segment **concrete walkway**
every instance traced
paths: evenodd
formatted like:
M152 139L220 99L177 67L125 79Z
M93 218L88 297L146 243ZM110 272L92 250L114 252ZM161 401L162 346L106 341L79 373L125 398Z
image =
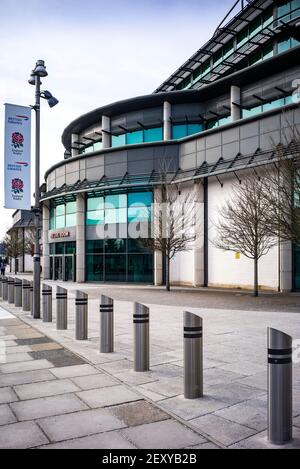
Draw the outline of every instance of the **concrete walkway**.
M266 346L266 334L268 326L279 328L290 334L296 339L300 339L300 315L296 313L216 309L191 308L184 296L185 306L155 304L156 296L153 290L150 306L151 368L150 373L133 373L133 352L132 301L115 301L115 354L99 354L99 298L107 287L88 285L76 286L89 294L89 340L80 342L75 341L74 298L74 284L59 284L68 288L68 331L55 331L55 300L53 311L53 323L44 323L40 320L34 320L20 309L10 306L10 311L21 319L33 333L48 337L54 343L63 345L63 352L84 361L83 365L71 364L66 368L76 370L78 366L91 367L102 378L113 380L114 386L107 385L103 388L100 381L94 382L93 373L89 372L89 379L72 376L72 371L63 372L66 358L58 358L55 350L22 350L18 353L24 353L45 366L45 370L57 379L70 381L80 389L67 391L61 395L71 395L88 407L75 412L84 412L103 408L110 413L119 406L132 401L132 408L141 402L159 412L164 412L164 417L183 432L200 440L188 442L184 435L180 437L165 429L166 421L161 418L159 422L146 421L135 426L127 419L127 428L114 431L120 435L125 436L131 445L142 448L182 448L187 446L245 448L269 448L266 437L267 418L266 391L267 387ZM191 401L183 399L182 313L184 309L200 314L204 319L204 398ZM59 433L70 426L59 417L32 414L31 407L26 417L42 430L51 442L65 440L75 441L74 445L79 445L78 436L68 433L54 437L39 423L45 420L52 422L59 421ZM300 448L300 364L294 364L294 441L289 447ZM20 372L33 373L17 366L12 368L2 365L0 372L15 375ZM13 389L18 399L48 400L47 396L22 397ZM62 415L75 411L55 410L51 404L51 410ZM135 289L135 299L140 301L140 289ZM6 336L12 335L20 339L10 329L5 331ZM106 447L100 438L97 447ZM101 432L89 430L89 434ZM133 415L139 415L135 408ZM82 444L89 444L90 438ZM28 348L28 344L18 345ZM15 344L11 343L13 353Z

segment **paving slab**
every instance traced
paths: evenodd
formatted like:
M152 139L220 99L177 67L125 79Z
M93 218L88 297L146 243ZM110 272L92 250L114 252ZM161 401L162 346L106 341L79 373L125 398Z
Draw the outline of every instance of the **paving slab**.
M125 424L106 409L98 409L96 410L88 410L84 412L78 412L40 420L39 421L40 426L52 442L56 442L103 432L124 428Z
M89 406L93 408L104 407L115 405L132 401L140 400L142 396L140 396L128 388L122 385L119 385L108 388L97 389L93 390L89 390L76 393L78 397L82 400Z
M254 434L258 432L245 426L227 420L212 414L210 414L191 420L190 423L201 431L205 432L206 434L210 436L215 440L221 443L226 446L229 446Z
M213 386L209 387L207 394L213 398L219 400L223 401L229 404L235 404L257 397L265 395L265 392L260 389L255 388L243 385L243 384L233 382L233 383L229 384Z
M73 394L65 394L63 395L53 396L12 403L11 406L12 410L20 421L27 420L32 420L55 415L65 414L86 409L88 407Z
M145 400L116 406L110 408L111 412L116 416L128 426L135 426L170 419L169 415L159 409L150 403Z
M54 375L49 372L51 371L44 369L46 370L37 370L17 373L13 373L0 375L0 388L3 387L24 384L38 382L47 381L56 379Z
M207 442L206 439L190 430L180 423L173 420L166 420L164 421L152 423L129 428L121 431L122 435L124 435L138 447L136 448L151 449L158 449L162 448L164 449L185 448L185 447Z
M267 391L267 372L265 371L260 373L259 373L240 379L236 380L242 384L260 389Z
M27 361L31 361L34 359L27 353L15 353L13 354L6 354L5 357L5 363L14 363Z
M54 366L53 365L53 364L47 360L34 360L32 361L27 361L15 363L11 363L5 364L0 366L0 373L6 374L22 372L26 371L30 371L42 369L48 369Z
M110 431L108 432L89 436L65 441L60 443L50 444L46 446L39 447L39 449L95 449L99 450L99 448L104 449L136 449L136 447L125 438L121 435L119 431Z
M122 371L126 370L131 371L129 370L133 370L134 367L133 362L125 359L122 360L109 362L107 362L99 365L98 368L102 369L110 373L122 372Z
M240 374L227 370L221 369L219 367L215 368L211 368L204 370L203 375L204 383L208 386L214 386L214 385L230 383L245 377L245 375Z
M183 393L183 378L173 378L165 379L161 378L161 379L140 386L141 388L161 395L165 397L172 397L180 395Z
M14 391L11 387L3 387L5 388L0 388L0 404L4 404L16 401L18 401L18 398Z
M21 449L32 448L43 445L49 443L46 437L37 425L33 422L22 422L4 426L1 427L0 436L0 449Z
M153 373L149 372L135 372L132 370L130 370L125 372L119 373L115 373L115 376L121 381L129 385L135 386L148 383L151 382L157 381L157 378Z
M94 367L88 364L81 364L83 365L64 366L66 367L53 368L51 369L51 373L58 378L68 378L81 376L85 376L99 373L99 371Z
M16 421L16 419L10 408L7 404L3 405L0 405L0 426L9 424L17 422ZM1 428L0 430L0 442L1 440ZM0 443L0 447L1 449L1 445Z
M52 350L58 350L63 348L62 346L58 344L53 342L52 342L47 343L35 344L30 345L32 351L37 352L47 351Z
M74 377L70 379L82 390L98 389L101 388L109 387L120 384L118 381L113 378L109 376L99 372L100 373L89 376L84 376Z
M70 379L64 379L60 380L56 380L46 381L41 383L27 384L14 387L14 390L21 400L25 400L34 399L38 398L70 393L75 392L81 389L73 383Z
M217 400L210 397L204 396L203 398L190 400L185 398L181 395L170 399L165 399L159 403L161 407L169 411L173 412L180 417L185 420L190 420L195 418L201 416L211 413L217 410L222 409L228 406L228 404L222 401Z
M221 417L233 422L241 424L253 429L259 431L265 430L267 426L267 403L262 400L258 399L251 400L234 405L222 410L216 411L214 414Z
M229 447L232 449L266 449L275 450L300 449L300 429L294 426L293 431L293 441L284 445L275 445L268 442L267 436L267 432L265 431L257 434L249 438L239 442Z

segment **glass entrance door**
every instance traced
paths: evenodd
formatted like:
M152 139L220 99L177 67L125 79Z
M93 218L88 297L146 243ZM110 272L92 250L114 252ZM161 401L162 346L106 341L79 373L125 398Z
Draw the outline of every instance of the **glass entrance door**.
M294 246L293 252L294 250L293 269L293 273L294 277L293 282L293 289L299 291L300 291L300 247L298 246Z
M54 259L54 280L57 280L62 281L63 279L63 256L55 256Z
M66 255L64 258L64 280L67 281L75 281L75 256L73 255Z

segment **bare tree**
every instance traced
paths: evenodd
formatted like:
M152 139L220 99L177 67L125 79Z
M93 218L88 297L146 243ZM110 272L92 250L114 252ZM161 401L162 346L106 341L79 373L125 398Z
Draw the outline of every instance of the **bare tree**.
M196 201L193 193L187 193L181 192L178 186L172 183L169 174L167 162L162 162L159 173L160 183L156 190L156 198L152 212L152 217L151 238L139 240L143 246L152 251L161 253L165 263L166 290L170 292L170 263L176 254L181 252L190 251L195 243L195 223Z
M264 171L265 197L269 205L272 216L269 221L271 232L283 241L290 241L296 244L300 244L300 135L298 129L289 127L287 130L289 137L285 135L281 144L274 147L275 164L269 165Z
M264 178L247 176L240 184L234 184L232 197L226 201L224 205L219 211L219 220L215 224L217 231L217 235L213 242L216 247L225 251L239 252L248 258L254 260L254 296L257 297L259 292L258 275L258 266L260 258L266 255L273 246L277 244L277 238L272 233L269 222L272 216L272 210L265 196Z
M3 240L4 250L6 257L10 259L14 259L15 270L15 274L17 274L17 264L16 260L22 255L23 251L23 242L22 238L19 237L18 230L11 230L9 234L7 234Z
M24 239L23 240L23 236L20 236L20 231L17 229L11 229L8 233L3 240L4 251L7 258L14 259L15 273L17 275L17 264L16 260L21 256L25 254L29 254L32 255L32 249L34 237L32 228L29 230Z

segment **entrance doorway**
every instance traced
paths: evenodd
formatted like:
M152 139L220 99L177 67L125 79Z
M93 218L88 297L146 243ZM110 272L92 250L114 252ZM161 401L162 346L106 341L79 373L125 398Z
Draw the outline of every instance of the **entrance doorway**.
M72 255L58 255L50 256L50 276L52 280L59 281L75 281L76 279L75 271L76 273L75 262L76 259L74 254Z

